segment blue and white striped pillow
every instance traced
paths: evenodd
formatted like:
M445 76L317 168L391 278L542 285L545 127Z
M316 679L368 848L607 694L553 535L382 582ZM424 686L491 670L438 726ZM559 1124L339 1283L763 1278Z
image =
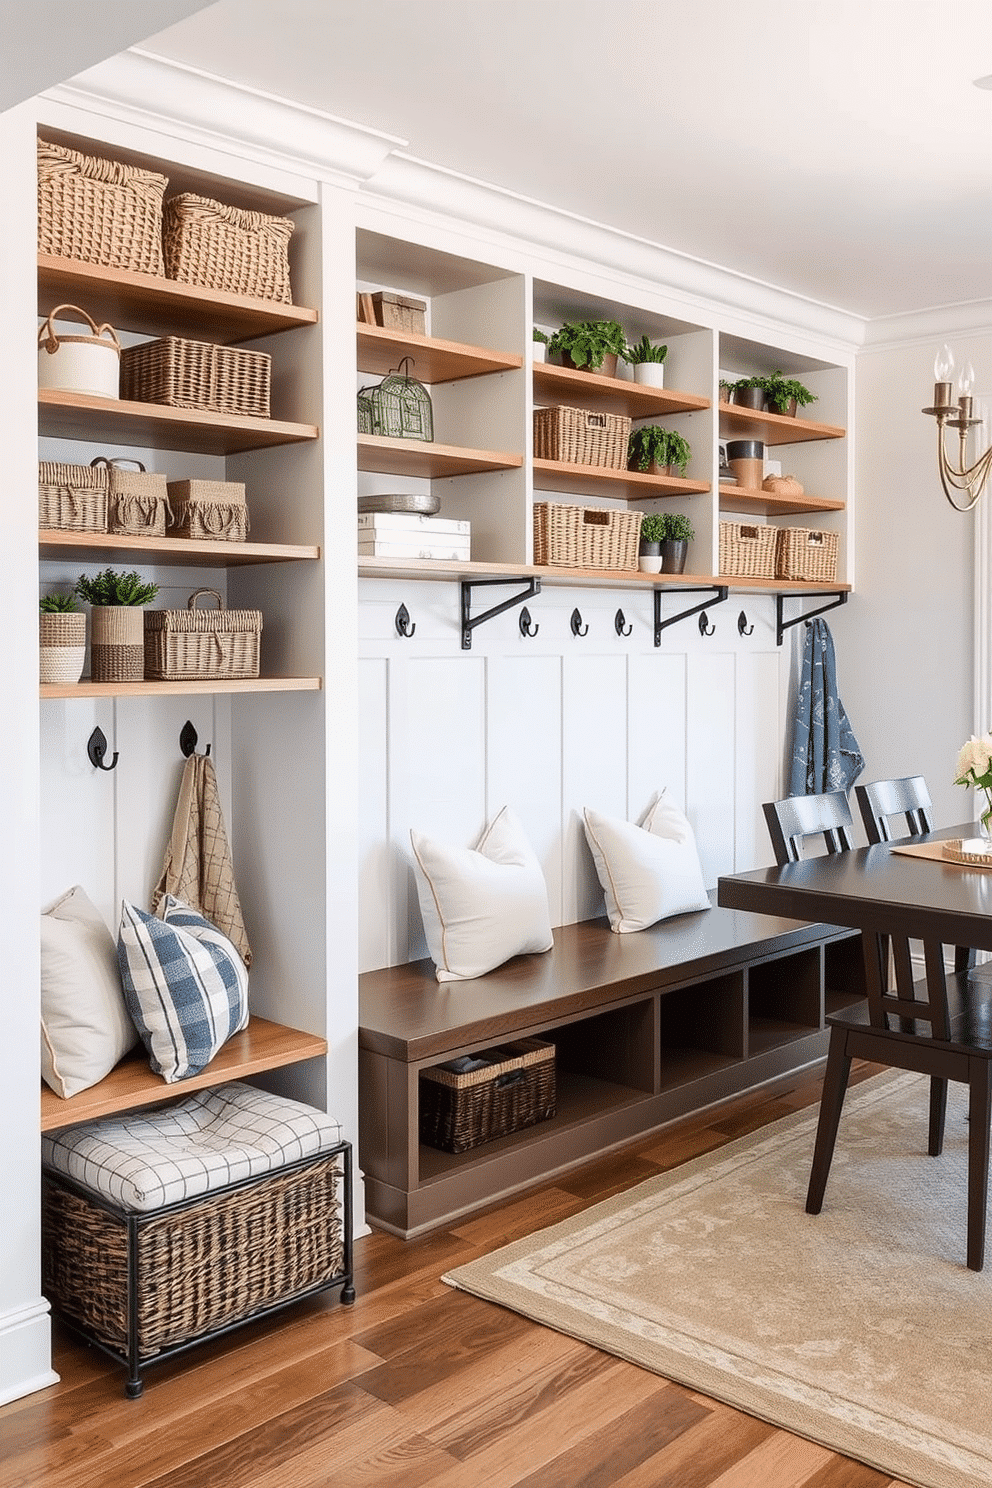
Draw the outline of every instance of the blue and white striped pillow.
M182 901L166 895L158 919L124 900L118 942L118 955L126 1003L147 1050L151 1068L170 1084L197 1073L206 1067L230 1036L248 1025L248 971L234 946L218 928Z

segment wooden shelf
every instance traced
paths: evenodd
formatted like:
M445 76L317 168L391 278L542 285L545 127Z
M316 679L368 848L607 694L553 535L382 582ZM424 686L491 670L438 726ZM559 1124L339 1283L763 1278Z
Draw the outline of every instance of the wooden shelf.
M540 362L533 367L535 402L543 400L549 404L567 404L595 410L624 414L636 419L661 415L700 411L711 407L707 397L638 384L622 379L612 378Z
M231 1037L203 1072L170 1085L151 1070L143 1047L132 1052L96 1085L69 1098L62 1098L44 1084L41 1089L41 1131L45 1131L156 1103L188 1093L324 1055L328 1047L325 1039L253 1016L245 1030Z
M112 683L98 683L85 679L75 683L40 684L40 698L45 699L131 697L151 697L168 695L227 694L241 693L319 691L322 685L320 677L264 677L228 680L220 678L177 681L143 681Z
M742 512L753 512L763 515L781 515L840 510L845 509L845 501L806 495L795 497L780 497L757 488L748 488L733 484L720 484L719 489L721 511L726 509Z
M762 413L722 402L719 406L719 433L721 439L754 439L763 441L766 445L788 444L842 438L847 434L843 427L767 413Z
M43 388L39 392L39 434L46 436L98 443L103 442L214 455L225 455L316 439L319 431L314 425L254 417L244 417L161 406Z
M73 561L108 556L118 561L142 562L161 561L185 566L218 568L301 560L317 560L320 556L320 548L314 545L265 543L141 536L42 529L39 533L40 556L44 559Z
M433 478L518 468L523 465L523 457L519 454L484 450L404 439L392 439L381 436L361 434L358 438L358 467L360 471Z
M44 318L61 302L82 305L97 322L105 321L117 328L157 335L175 334L177 327L194 327L197 338L236 342L317 323L316 310L176 282L151 275L79 262L47 254L38 254L38 314Z
M651 574L638 571L579 569L511 563L457 562L430 560L368 557L359 560L358 571L360 578L396 578L431 581L539 576L544 584L584 587L637 588L672 588L725 585L734 590L768 593L837 593L850 590L850 584L775 580L697 574Z
M628 500L647 499L654 497L703 494L710 490L709 483L685 478L653 475L636 471L611 469L535 458L532 463L535 489L558 492L581 492Z
M398 369L401 360L408 355L415 362L410 374L426 384L437 384L522 368L522 357L419 334L359 323L357 327L357 369L364 373L384 376Z

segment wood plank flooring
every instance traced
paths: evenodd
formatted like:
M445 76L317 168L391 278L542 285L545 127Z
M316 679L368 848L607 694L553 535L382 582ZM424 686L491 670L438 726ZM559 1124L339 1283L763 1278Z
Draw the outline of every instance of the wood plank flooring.
M317 1298L148 1371L144 1396L125 1400L122 1368L56 1330L58 1385L0 1408L0 1482L7 1488L363 1488L712 1488L905 1488L887 1476L442 1284L446 1269L549 1224L819 1099L818 1070L776 1083L676 1124L511 1201L411 1243L377 1232L356 1242L356 1304L343 1309L334 1297ZM859 1066L855 1079L874 1072Z

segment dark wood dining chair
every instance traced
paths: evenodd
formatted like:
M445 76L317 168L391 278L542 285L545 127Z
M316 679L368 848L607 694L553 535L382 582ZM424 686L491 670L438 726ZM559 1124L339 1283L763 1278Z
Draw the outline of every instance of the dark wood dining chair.
M802 841L805 837L822 835L829 853L848 850L853 847L853 820L847 798L843 790L814 795L795 796L763 804L763 809L776 861L780 865L801 860L802 856Z
M869 844L874 844L893 840L893 836L916 836L933 831L932 802L923 776L895 778L855 785L855 794ZM892 833L889 817L904 816L906 831Z

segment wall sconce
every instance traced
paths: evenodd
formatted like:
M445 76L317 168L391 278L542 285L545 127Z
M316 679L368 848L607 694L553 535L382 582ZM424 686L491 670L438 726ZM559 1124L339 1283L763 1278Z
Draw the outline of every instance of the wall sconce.
M972 394L974 374L970 361L959 373L957 381L957 403L951 401L954 358L948 346L944 345L935 357L934 368L935 380L933 406L922 410L926 414L935 416L938 427L938 469L945 496L951 505L960 512L968 512L975 507L985 487L992 465L992 444L969 467L966 463L969 431L984 421L973 413L974 400ZM959 451L956 465L947 455L944 435L947 428L957 429L959 436ZM963 503L957 499L955 493L964 493L967 499Z

